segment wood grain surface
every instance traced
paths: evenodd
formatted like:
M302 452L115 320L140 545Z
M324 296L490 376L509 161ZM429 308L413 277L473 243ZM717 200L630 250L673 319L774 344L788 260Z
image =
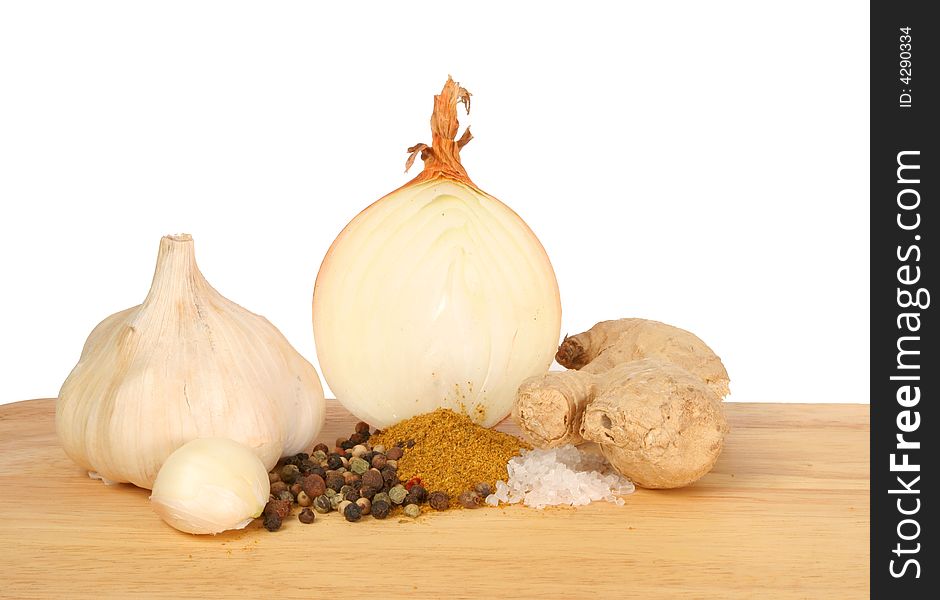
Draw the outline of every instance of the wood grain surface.
M243 531L200 537L180 533L161 522L149 507L147 491L124 485L109 487L91 479L65 456L54 435L54 401L38 400L0 406L0 597L6 598L364 598L727 598L861 598L869 595L869 410L867 405L726 404L732 430L716 470L690 488L668 491L637 490L622 507L600 502L583 508L534 510L519 506L427 514L415 521L394 518L346 523L335 513L317 516L316 522L305 526L292 517L278 533L268 533L256 522ZM335 402L330 402L322 440L328 443L351 431L354 419Z

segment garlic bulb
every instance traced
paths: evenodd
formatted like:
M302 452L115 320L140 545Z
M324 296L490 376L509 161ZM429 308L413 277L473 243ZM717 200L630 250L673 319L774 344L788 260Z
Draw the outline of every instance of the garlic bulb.
M243 528L261 514L269 497L270 487L267 469L251 450L236 442L225 438L202 438L191 441L174 451L164 462L155 480L150 499L155 512L167 523L180 531L196 534L215 534L226 530Z
M358 418L380 427L441 407L462 411L484 426L492 426L509 413L516 390L523 379L548 371L560 333L560 299L554 272L542 245L523 220L507 206L479 189L469 178L460 162L459 151L471 138L468 129L457 142L457 103L464 102L469 110L469 93L449 78L441 94L436 96L431 121L433 144L410 147L409 167L419 152L425 163L424 171L412 181L366 208L342 230L324 259L317 278L313 302L313 319L317 351L324 376L338 400Z
M78 363L62 387L56 405L56 429L64 450L75 462L109 480L150 488L165 458L185 443L196 438L227 437L250 447L268 469L282 456L298 453L310 445L323 424L325 407L321 384L314 368L302 358L272 324L225 298L209 285L196 266L192 237L183 235L162 238L152 287L143 304L108 317L91 332Z

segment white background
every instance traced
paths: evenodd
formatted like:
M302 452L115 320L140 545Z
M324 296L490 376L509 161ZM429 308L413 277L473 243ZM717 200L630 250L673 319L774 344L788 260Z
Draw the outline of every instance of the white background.
M733 401L869 402L869 6L859 2L719 3L415 3L61 2L0 3L0 392L0 403L56 395L94 325L109 314L141 302L149 286L160 235L192 232L202 270L221 293L274 322L302 354L316 362L309 306L317 268L332 239L360 209L411 178L402 173L408 145L430 141L428 123L433 97L450 73L473 93L473 139L461 155L473 181L514 208L537 233L553 261L563 297L563 332L578 333L599 320L636 315L665 321L696 332L722 356L732 377Z

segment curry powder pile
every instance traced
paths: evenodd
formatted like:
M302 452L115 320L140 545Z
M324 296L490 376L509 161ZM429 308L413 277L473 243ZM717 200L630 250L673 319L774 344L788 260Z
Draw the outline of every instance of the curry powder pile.
M394 425L371 437L369 442L375 445L382 444L389 448L397 445L403 449L403 456L398 462L398 473L402 482L418 477L427 491L444 491L454 500L463 492L482 482L495 487L495 481L508 479L507 462L524 448L531 447L515 436L485 428L475 423L467 416L448 409L438 409L433 412L413 417Z

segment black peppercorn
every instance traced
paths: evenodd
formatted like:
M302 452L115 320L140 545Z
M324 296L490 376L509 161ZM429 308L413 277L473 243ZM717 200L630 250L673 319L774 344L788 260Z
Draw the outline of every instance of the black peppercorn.
M372 499L374 495L382 488L378 488L366 485L362 485L359 490L359 493L361 497Z
M413 485L409 491L409 494L414 496L417 501L409 503L422 504L428 500L428 490L422 485L418 483Z
M365 441L365 437L360 433L354 433L349 437L349 441L357 445L361 444Z
M316 466L309 471L308 475L317 475L325 480L326 474L326 470L320 466Z
M411 439L412 440L408 440L405 445L409 449L414 447L415 443L416 443L415 440Z
M386 466L381 472L385 485L385 486L392 487L400 482L397 474L397 470L391 467Z
M436 491L429 494L428 502L433 509L441 511L449 508L450 498L445 492Z
M349 501L354 502L360 498L360 495L358 491L354 489L351 489L344 494L344 499Z
M352 522L358 521L361 517L361 511L359 506L354 502L352 502L346 506L344 510L344 516L347 521Z
M304 459L298 466L301 474L305 475L310 473L314 468L319 468L318 465L309 459Z
M282 519L275 513L270 514L265 514L263 518L263 525L267 530L272 532L277 530L281 527Z
M342 474L333 472L328 474L325 483L327 487L337 492L345 485L345 482Z
M372 502L371 513L374 518L379 519L385 519L388 515L391 509L391 507L389 503L383 500Z
M315 513L309 508L305 508L299 513L298 518L301 523L308 524L314 522L315 518Z
M338 446L344 450L348 450L355 446L357 444L350 440L346 440Z
M386 458L389 460L399 460L403 455L403 451L400 446L395 446L391 448L386 452Z
M327 464L328 468L334 470L339 468L343 466L341 457L335 453L330 453L327 458Z

